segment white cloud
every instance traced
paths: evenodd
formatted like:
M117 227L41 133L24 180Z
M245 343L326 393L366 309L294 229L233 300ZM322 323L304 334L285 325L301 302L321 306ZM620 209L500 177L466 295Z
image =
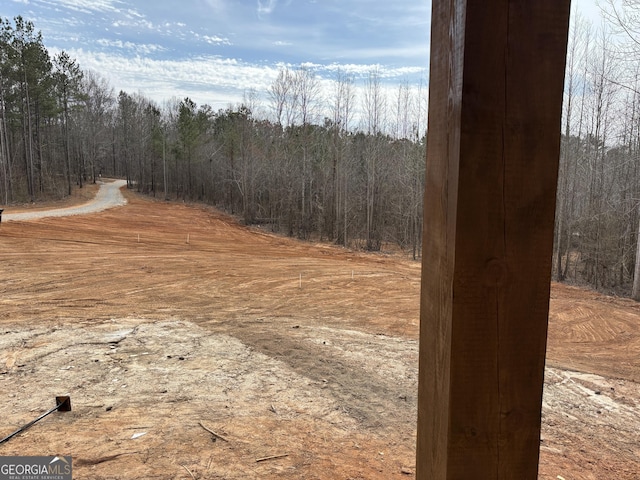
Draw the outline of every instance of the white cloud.
M428 44L422 44L396 45L385 47L360 47L337 49L333 52L328 52L333 54L334 58L343 58L374 59L390 58L401 59L410 59L423 58L425 67L427 66L429 55Z
M411 6L409 0L382 3L369 0L338 0L318 2L309 10L309 0L259 0L233 3L228 0L198 0L184 3L179 9L168 0L156 0L152 3L141 0L12 0L15 11L29 10L21 4L28 4L38 17L37 28L43 28L46 45L64 48L84 70L95 70L105 76L116 91L138 92L160 103L173 97L190 97L199 104L207 103L216 108L225 108L227 104L241 102L244 91L257 91L265 105L269 104L267 92L281 65L294 69L302 64L316 72L328 102L332 94L332 82L338 69L353 76L359 92L371 70L377 69L385 89L392 95L399 82L406 79L415 84L426 75L428 64L428 30L422 26L426 16L424 6ZM204 52L208 54L219 53L235 58L195 55ZM412 16L416 17L401 30L401 25ZM416 30L422 35L416 42Z
M228 38L225 38L217 36L205 35L201 35L192 31L190 32L193 37L203 41L211 45L232 45Z
M225 8L226 7L225 0L206 0L206 2L214 11L218 12L222 12Z
M127 9L127 15L131 17L144 18L144 16L136 11L131 9Z
M208 43L214 45L218 45L222 44L226 45L230 45L230 43L228 39L215 36L216 37L205 35L201 37Z
M261 0L257 0L258 6L258 13L259 15L264 14L270 15L275 9L277 5L277 0L267 0L265 1Z
M163 51L166 51L166 48L160 45L154 44L140 44L132 42L119 40L111 40L102 38L95 41L96 43L105 47L122 49L136 52L137 54L146 55Z
M188 96L201 105L206 103L215 108L224 108L230 103L241 102L244 92L253 90L264 96L266 102L266 93L277 76L280 67L296 68L296 66L281 64L264 65L247 63L237 59L206 56L176 60L163 60L106 52L98 53L77 49L67 51L86 70L94 70L106 76L116 91L124 90L130 93L139 92L159 103L173 97L181 98ZM392 69L377 65L341 65L337 64L323 65L309 63L304 65L314 70L318 75L327 92L326 97L330 96L331 80L335 72L340 69L359 78L365 77L376 68L382 79L403 79L409 74L421 74L420 68L398 68ZM108 46L129 49L141 48L141 46L124 42L120 43L103 40L99 43ZM397 88L393 82L383 87L391 92Z
M123 2L116 0L58 0L58 4L62 7L75 11L85 13L101 12L104 13L122 13L121 5L123 5ZM133 10L129 10L129 12L133 12Z
M371 71L377 71L381 79L388 79L401 78L411 76L418 76L422 74L426 74L427 68L418 66L410 67L390 67L377 64L345 64L334 63L323 66L322 70L329 72L333 74L339 71L358 77L367 77Z
M140 19L134 19L130 17L126 20L118 20L114 21L111 25L116 28L125 27L141 28L145 28L149 30L155 30L158 28L152 22L145 19L141 17Z
M253 89L266 92L270 84L277 77L277 67L248 64L234 59L225 59L214 57L203 57L180 60L157 60L140 57L130 57L113 53L102 53L88 52L82 49L67 50L72 57L77 59L82 69L100 71L114 87L116 91L139 92L159 103L174 96L181 97L188 96L198 103L206 103L215 108L225 108L231 100L239 102L244 92Z

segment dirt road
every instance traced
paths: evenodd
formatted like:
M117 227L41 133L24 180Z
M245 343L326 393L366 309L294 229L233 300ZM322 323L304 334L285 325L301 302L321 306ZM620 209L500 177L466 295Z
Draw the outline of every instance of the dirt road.
M0 454L72 454L76 478L373 479L412 478L414 464L420 264L391 255L369 255L330 246L302 243L245 227L210 208L154 201L126 192L127 206L89 215L2 223L0 230L0 408L1 437L48 409L56 395L70 394L74 411L53 415L0 447ZM553 284L540 473L541 479L636 479L640 468L639 355L638 306L633 302ZM202 425L222 436L216 440Z
M71 206L63 208L54 208L50 209L26 211L17 213L4 213L2 217L3 221L25 221L51 217L60 217L78 215L85 215L98 212L119 206L125 205L126 201L120 190L126 184L126 180L117 180L112 182L102 183L95 197L84 204Z

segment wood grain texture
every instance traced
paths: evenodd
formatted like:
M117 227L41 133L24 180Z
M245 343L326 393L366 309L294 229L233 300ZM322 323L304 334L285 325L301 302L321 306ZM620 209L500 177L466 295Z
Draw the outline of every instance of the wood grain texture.
M421 336L417 466L417 479L535 479L537 475L541 405L547 325L555 203L560 137L560 123L569 9L569 0L464 2L457 0L433 1L432 44L421 310Z

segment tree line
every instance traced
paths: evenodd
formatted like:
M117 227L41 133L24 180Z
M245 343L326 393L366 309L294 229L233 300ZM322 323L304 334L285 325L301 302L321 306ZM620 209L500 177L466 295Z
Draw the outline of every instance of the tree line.
M72 141L72 108L80 99L82 73L78 65L64 51L52 57L43 45L41 33L36 31L32 23L16 17L14 23L0 17L0 153L2 181L0 189L4 203L25 199L32 201L48 195L64 186L70 192L73 177L82 182L77 163L77 146Z
M598 290L640 298L640 237L638 233L640 220L640 63L637 34L640 5L637 1L620 3L613 0L603 3L603 22L597 27L578 15L573 19L570 31L565 82L564 114L557 202L553 273L556 280L588 285Z
M100 175L126 178L131 188L162 199L206 202L241 218L247 224L259 224L275 232L375 251L395 244L418 259L421 247L426 138L426 88L405 82L392 91L385 87L376 68L360 79L340 70L332 80L320 79L310 67L282 67L267 92L248 92L241 104L217 111L188 99L170 99L160 104L138 93L116 92L97 72L85 71L64 51L51 57L34 25L19 17L0 20L0 202L6 204L67 196L73 186L95 181ZM596 28L579 16L572 22L567 60L553 273L555 279L640 298L640 75L640 60L632 22L640 16L610 9L609 21ZM263 105L257 97L268 98Z
M72 186L95 181L100 175L126 178L132 188L153 196L209 203L240 217L246 224L262 224L273 230L303 239L317 239L378 252L386 244L398 245L416 257L420 253L425 152L424 91L405 82L392 95L383 87L379 71L373 69L364 81L362 98L356 98L356 78L340 71L326 88L310 68L282 67L266 94L271 115L258 116L255 112L261 109L255 92L249 92L241 104L217 111L186 98L166 100L161 106L145 96L121 91L116 96L111 86L97 73L83 70L64 51L51 58L33 24L17 16L13 22L2 18L0 69L0 159L2 163L0 193L3 203L31 201L70 194ZM361 121L354 121L356 111L361 111Z

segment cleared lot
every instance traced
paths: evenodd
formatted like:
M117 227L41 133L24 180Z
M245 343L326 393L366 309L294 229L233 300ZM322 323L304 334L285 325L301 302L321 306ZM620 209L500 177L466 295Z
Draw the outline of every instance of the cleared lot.
M205 478L376 479L413 477L417 374L417 346L420 264L393 256L363 254L329 246L302 243L238 225L213 209L147 200L127 192L128 205L90 215L0 224L0 386L2 393L0 437L51 407L55 395L70 394L74 411L53 415L0 447L0 454L72 454L77 478ZM638 304L566 286L553 285L540 479L636 478L640 467L640 416ZM215 442L201 423L221 436Z

